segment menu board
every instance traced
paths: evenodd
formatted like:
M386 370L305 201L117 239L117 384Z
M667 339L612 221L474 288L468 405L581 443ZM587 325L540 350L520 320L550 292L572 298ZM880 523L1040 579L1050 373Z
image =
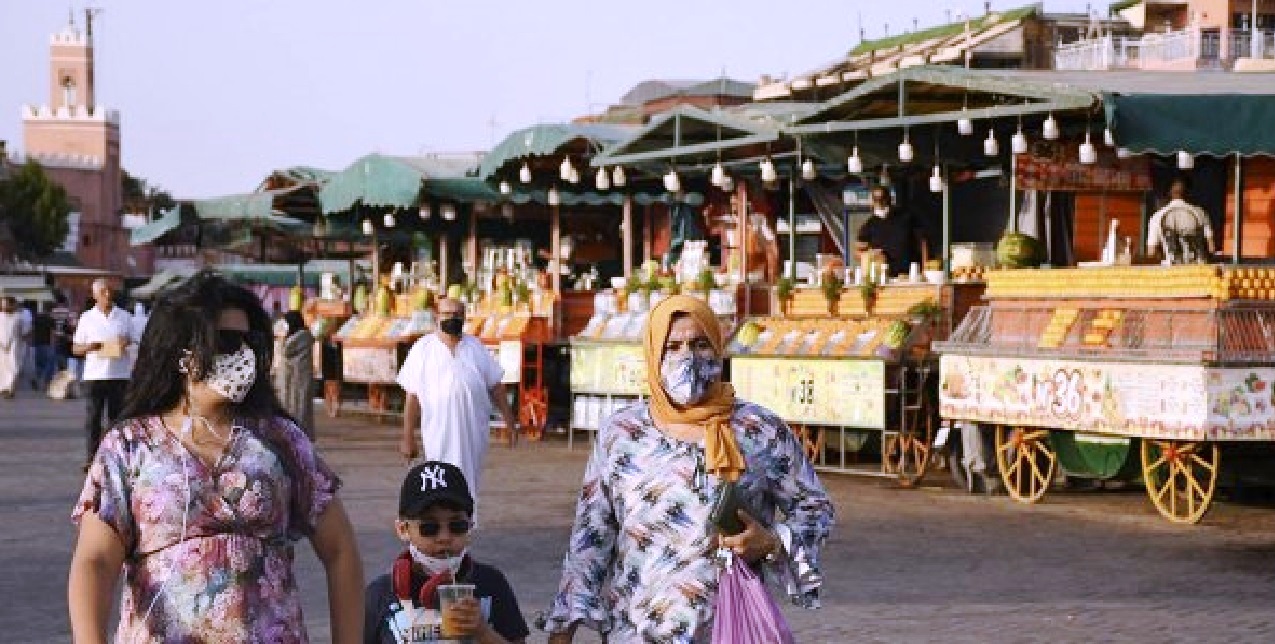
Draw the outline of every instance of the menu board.
M731 362L731 381L739 397L770 409L786 421L792 423L879 429L885 428L885 362L878 360L820 359L816 358L790 359L761 356L735 356Z
M579 392L604 393L635 396L649 393L646 380L645 358L642 345L631 343L573 343L571 350L571 369L570 378L572 391Z
M1032 153L1016 155L1015 172L1019 190L1064 191L1068 192L1097 191L1148 191L1152 190L1149 160L1143 156L1121 159L1104 149L1099 154L1098 163L1082 164L1078 158L1078 145L1054 145L1041 142Z
M948 355L941 357L940 411L945 418L1085 431L1151 438L1190 440L1275 440L1275 368L1221 369L1195 365L1084 362L1080 361Z

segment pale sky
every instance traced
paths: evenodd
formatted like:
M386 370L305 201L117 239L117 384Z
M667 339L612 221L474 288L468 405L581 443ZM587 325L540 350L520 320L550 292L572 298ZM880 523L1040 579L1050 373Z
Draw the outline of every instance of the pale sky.
M981 16L983 0L895 0L884 2L821 0L646 0L637 3L581 0L95 0L103 10L95 24L98 104L121 110L124 167L184 199L250 191L273 169L304 164L339 170L367 151L404 154L485 150L513 130L539 122L557 122L604 108L645 79L709 79L720 74L755 82L763 73L797 75L838 59L857 43L860 20L869 39L912 28L914 17L924 29L964 10ZM0 0L0 136L14 149L22 148L20 105L48 102L48 43L74 6L79 21L85 0ZM1085 12L1084 0L1048 0L1048 12ZM1028 3L997 0L992 9L1006 10Z

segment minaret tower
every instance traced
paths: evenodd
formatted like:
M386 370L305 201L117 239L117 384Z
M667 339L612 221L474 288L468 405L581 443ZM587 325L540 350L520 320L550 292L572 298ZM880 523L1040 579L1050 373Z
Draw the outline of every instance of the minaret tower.
M41 163L48 174L68 191L73 203L72 229L64 248L74 252L86 267L120 271L128 249L121 221L122 197L120 158L120 119L117 111L106 109L97 102L94 65L93 18L100 9L86 9L83 32L72 17L62 30L53 35L50 42L50 103L22 107L25 151L28 157Z

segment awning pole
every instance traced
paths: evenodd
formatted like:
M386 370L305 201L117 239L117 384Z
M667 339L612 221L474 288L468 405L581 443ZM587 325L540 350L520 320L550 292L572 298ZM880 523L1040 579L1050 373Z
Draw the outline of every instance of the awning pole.
M623 207L622 231L623 243L623 274L627 282L633 273L633 249L632 216L633 198L631 194L626 194L624 198Z
M801 170L794 162L794 174L790 176L789 185L789 266L788 277L795 282L796 278L796 221L795 217L796 181L797 175L795 174Z
M561 248L560 205L553 205L551 209L551 263L550 261L552 271L551 282L552 291L557 297L561 290L560 282L563 263Z
M743 287L743 315L747 316L750 312L750 303L751 287L748 277L749 270L748 261L748 244L750 223L749 219L746 183L741 179L735 186L736 201L738 205L737 216L737 241L740 258L740 270L741 276L740 281Z
M1242 258L1243 228L1244 224L1243 209L1243 175L1242 156L1237 153L1235 157L1234 205L1235 213L1234 221L1235 241L1233 252L1233 264L1241 264Z
M950 264L951 234L950 226L951 222L950 209L950 172L945 165L942 170L943 174L942 207L942 265L945 277L950 277L951 268Z
M1017 216L1017 196L1016 155L1011 152L1010 158L1009 205L1010 214L1009 218L1010 222L1009 228L1009 232L1015 233L1019 232Z

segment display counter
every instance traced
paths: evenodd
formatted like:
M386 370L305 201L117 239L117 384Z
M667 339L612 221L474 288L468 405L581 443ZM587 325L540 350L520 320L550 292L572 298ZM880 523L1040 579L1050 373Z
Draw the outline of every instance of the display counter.
M944 420L984 425L994 431L1001 475L1012 497L1029 503L1043 497L1059 466L1070 476L1101 479L1136 478L1140 474L1157 509L1172 521L1196 522L1209 505L1217 479L1219 444L1275 442L1275 269L1196 265L1167 267L1121 267L1000 271L988 272L987 304L971 311L949 340L935 345L941 353L940 409ZM1141 473L1134 462L1133 452L1141 452Z
M822 289L797 289L790 301L780 303L788 315L746 320L730 342L730 378L739 396L772 409L794 428L818 469L898 477L905 484L915 484L925 473L938 415L933 399L936 365L928 349L933 338L945 338L953 320L961 317L978 298L983 285L908 283L842 290L831 304Z
M389 388L396 385L397 374L412 344L423 335L434 330L434 317L431 311L416 311L403 316L361 314L350 317L332 338L341 348L342 378L344 382L366 385L368 389L368 410L374 413L387 413ZM338 412L342 403L338 399L336 406Z

